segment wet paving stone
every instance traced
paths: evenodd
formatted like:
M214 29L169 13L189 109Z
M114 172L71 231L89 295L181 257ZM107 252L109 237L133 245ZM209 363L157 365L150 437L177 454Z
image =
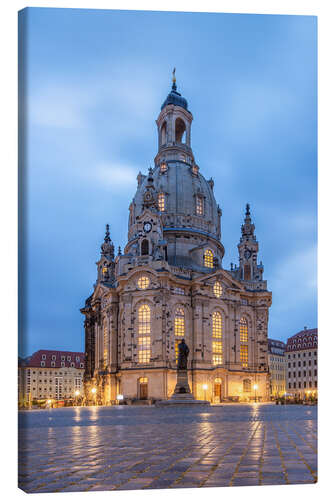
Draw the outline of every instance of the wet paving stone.
M122 406L108 407L68 408L19 412L19 487L27 492L56 492L176 488L313 483L317 481L317 408L298 405L282 406L268 404L236 405L231 404L206 408L180 408L130 407Z

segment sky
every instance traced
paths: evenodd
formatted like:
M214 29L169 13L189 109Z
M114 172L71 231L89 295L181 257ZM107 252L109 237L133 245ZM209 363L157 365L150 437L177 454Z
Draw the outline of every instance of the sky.
M303 16L146 12L129 11L29 8L20 15L23 52L19 55L20 73L19 89L22 93L20 124L23 128L21 176L22 241L20 249L24 257L21 277L22 333L19 344L19 355L26 356L39 349L84 351L84 318L80 311L96 280L96 265L107 222L116 248L127 243L128 208L136 189L136 176L139 171L146 173L157 151L157 130L155 121L171 86L171 71L175 66L178 89L187 100L194 119L192 127L192 149L201 172L207 178L213 177L215 197L222 209L222 242L225 248L223 267L230 270L230 262L238 263L237 246L246 203L250 203L259 246L259 259L264 263L264 276L273 295L268 331L269 337L283 340L303 329L317 327L317 22L315 17Z

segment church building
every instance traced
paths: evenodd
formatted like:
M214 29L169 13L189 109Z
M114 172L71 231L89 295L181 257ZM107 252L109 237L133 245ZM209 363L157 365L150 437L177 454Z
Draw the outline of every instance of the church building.
M194 398L213 402L230 401L269 400L268 349L268 314L272 296L263 277L263 266L258 261L258 247L248 203L238 245L239 265L227 270L223 267L224 247L222 243L221 222L222 211L215 199L213 179L207 180L201 173L191 148L191 129L193 117L186 100L177 90L176 81L174 76L172 88L163 104L156 122L158 134L158 149L153 168L145 175L140 172L137 177L137 190L129 207L128 240L122 255L120 249L116 257L108 225L97 266L97 279L93 292L81 310L85 317L85 368L84 381L86 403L113 404L121 394L129 403L138 400L163 400L171 397L176 384L178 344L183 338L189 348L188 365L188 380Z

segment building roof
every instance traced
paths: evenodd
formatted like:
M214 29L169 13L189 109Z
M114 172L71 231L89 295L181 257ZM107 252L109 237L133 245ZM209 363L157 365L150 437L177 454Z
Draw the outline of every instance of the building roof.
M50 350L39 350L31 355L29 362L25 365L29 367L58 368L65 367L67 368L72 367L80 369L84 369L85 354L81 352L62 351ZM42 361L46 364L41 365ZM65 365L61 365L62 362ZM72 365L74 362L74 366Z
M287 339L287 346L286 350L290 352L291 351L295 351L309 349L317 348L318 332L317 328L309 329L306 328Z
M273 354L277 354L284 355L284 352L286 348L286 344L282 341L274 339L270 339L269 337L268 342L268 352Z

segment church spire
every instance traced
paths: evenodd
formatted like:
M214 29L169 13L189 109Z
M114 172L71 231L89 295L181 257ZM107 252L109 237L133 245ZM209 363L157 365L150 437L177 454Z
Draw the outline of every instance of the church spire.
M250 211L250 206L247 202L246 207L244 222L241 228L242 235L240 241L247 241L251 239L251 240L255 241L257 239L256 238L254 234L255 226L252 222Z
M238 245L239 259L239 266L235 267L231 266L231 272L234 276L237 279L248 282L261 282L264 287L263 278L263 268L262 263L258 264L257 261L257 257L259 246L254 233L255 226L252 222L249 203L246 203L244 222L241 227L241 237Z
M115 267L114 256L115 258L114 250L114 246L112 241L110 237L110 230L109 224L106 224L106 229L105 234L104 241L101 246L101 256L97 263L97 283L108 283L112 284L115 280Z
M176 68L174 68L172 74L173 75L172 78L173 85L172 86L172 90L176 91L177 90L176 81L176 75L175 77Z
M110 235L109 228L109 224L106 224L106 231L104 239L104 243L101 246L101 255L106 257L113 261L114 258L114 246L111 240Z

